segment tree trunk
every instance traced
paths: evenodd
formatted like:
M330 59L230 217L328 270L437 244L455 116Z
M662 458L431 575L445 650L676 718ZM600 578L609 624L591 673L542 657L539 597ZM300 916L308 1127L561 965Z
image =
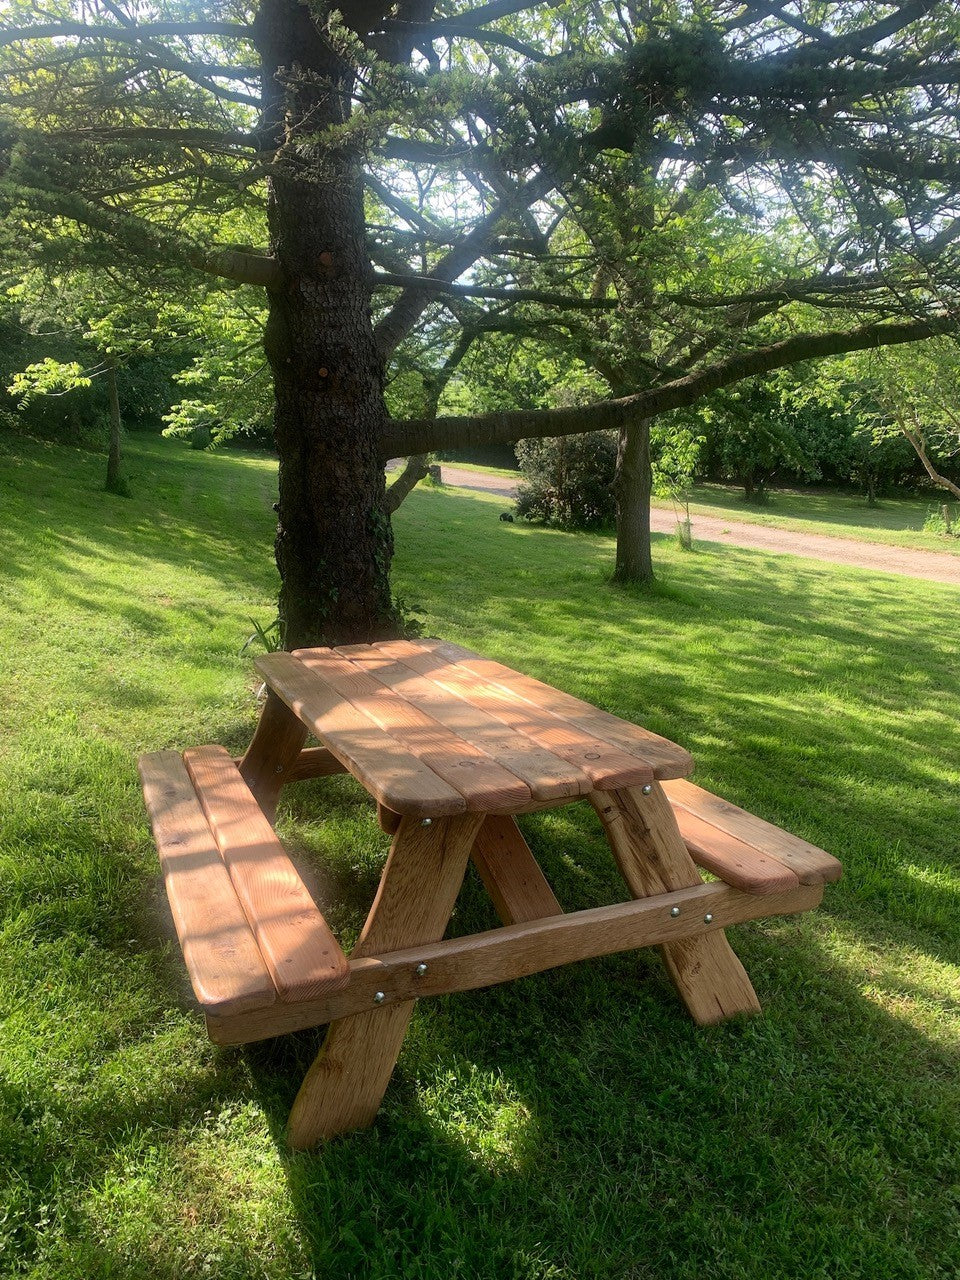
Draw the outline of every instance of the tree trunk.
M105 487L108 492L123 495L127 493L121 470L122 442L122 425L116 374L117 366L116 357L111 353L105 356L107 386L109 403L110 430Z
M638 419L621 428L618 445L616 490L617 512L617 545L614 581L622 583L649 584L654 580L650 532L650 502L652 487L652 472L650 458L650 419Z
M348 117L352 72L316 30L322 23L315 10L294 0L263 0L254 28L264 70L265 124L278 148L267 195L271 247L283 271L284 284L270 290L265 347L274 377L276 445L280 462L276 558L281 577L280 607L285 647L369 641L395 633L389 581L392 542L379 444L388 418L383 399L383 365L375 345L370 318L370 265L366 250L360 154L336 130Z
M930 460L926 448L925 440L920 430L909 429L900 419L901 431L912 446L932 481L940 487L945 489L956 497L960 499L960 487L948 478L938 472Z
M417 484L429 474L430 468L427 454L409 456L403 470L387 489L386 500L387 509L391 515L395 512Z

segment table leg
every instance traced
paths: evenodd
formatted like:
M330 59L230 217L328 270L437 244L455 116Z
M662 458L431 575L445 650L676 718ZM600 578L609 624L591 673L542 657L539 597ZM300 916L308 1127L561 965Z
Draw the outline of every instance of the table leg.
M293 712L272 690L268 690L265 704L252 740L239 766L240 772L267 818L274 823L280 791L288 779L288 772L299 757L307 736L307 729Z
M353 959L441 940L462 883L470 852L485 815L465 814L447 818L435 818L426 825L419 819L404 816L395 835L374 903L353 954ZM373 1123L399 1054L415 1001L409 1000L384 1005L332 1022L321 1051L306 1076L291 1111L288 1132L292 1147L304 1150L323 1140Z
M685 888L701 883L701 877L682 840L669 800L656 782L646 794L643 788L628 788L618 791L592 792L590 799L604 826L610 847L634 899ZM693 1019L700 1025L709 1025L736 1014L759 1012L760 1006L750 980L722 931L717 930L663 946L661 950L668 972Z
M478 833L472 853L472 859L503 923L509 925L562 914L563 910L525 840L514 818L506 815L488 815Z

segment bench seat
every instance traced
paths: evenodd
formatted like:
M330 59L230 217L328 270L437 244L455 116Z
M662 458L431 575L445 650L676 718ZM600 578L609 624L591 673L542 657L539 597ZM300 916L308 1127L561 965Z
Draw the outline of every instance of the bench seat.
M222 747L206 746L183 752L163 751L142 756L138 765L174 922L195 995L206 1015L229 1016L281 1002L292 1003L313 999L344 986L350 978L347 959L229 754Z
M686 846L697 864L733 887L755 894L777 894L799 885L820 885L838 880L843 872L840 862L830 854L684 779L663 781L663 788L670 801Z

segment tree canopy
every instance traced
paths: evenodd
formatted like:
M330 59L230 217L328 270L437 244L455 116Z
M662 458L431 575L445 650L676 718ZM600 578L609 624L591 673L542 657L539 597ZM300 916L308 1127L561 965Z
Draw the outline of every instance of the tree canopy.
M796 0L792 3L587 3L551 6L529 0L436 5L427 0L302 5L293 0L205 4L62 0L42 14L19 0L5 3L0 31L0 190L8 231L39 262L117 269L181 290L187 278L266 290L265 349L273 380L280 486L277 551L288 643L368 639L394 626L388 581L391 543L383 460L452 446L611 427L622 431L744 379L801 361L954 332L958 273L960 15L953 3ZM593 403L441 414L442 391L469 349L504 333L519 341L559 341L569 360L602 378L608 393ZM383 397L386 377L408 380L392 420Z

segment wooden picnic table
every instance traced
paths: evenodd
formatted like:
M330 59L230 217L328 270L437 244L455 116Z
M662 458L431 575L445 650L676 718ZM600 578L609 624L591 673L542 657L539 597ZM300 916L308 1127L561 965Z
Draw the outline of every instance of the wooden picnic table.
M471 651L437 640L398 641L267 654L256 661L268 691L258 727L242 761L215 746L145 756L140 767L171 904L193 985L215 1042L241 1043L330 1022L322 1051L304 1081L290 1116L290 1141L299 1148L373 1122L394 1066L417 998L490 985L597 955L656 943L685 1006L700 1025L760 1009L752 986L723 929L749 919L806 910L819 904L825 881L838 878L841 865L827 853L685 781L693 762L682 746ZM348 960L271 828L279 795L287 782L347 771L374 797L381 826L393 837L380 885L359 940ZM565 914L517 826L516 816L578 801L593 805L632 900ZM503 922L501 927L469 938L442 939L471 857ZM718 878L704 883L700 866Z

